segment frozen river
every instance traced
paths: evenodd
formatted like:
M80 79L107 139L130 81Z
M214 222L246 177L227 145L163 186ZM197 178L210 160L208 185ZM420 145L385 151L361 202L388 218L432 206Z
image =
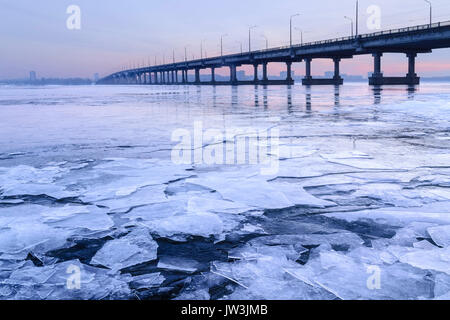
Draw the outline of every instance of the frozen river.
M424 83L415 92L399 86L375 90L362 83L340 87L226 87L164 86L0 87L0 299L450 299L450 83ZM244 137L244 152L237 146L239 137Z

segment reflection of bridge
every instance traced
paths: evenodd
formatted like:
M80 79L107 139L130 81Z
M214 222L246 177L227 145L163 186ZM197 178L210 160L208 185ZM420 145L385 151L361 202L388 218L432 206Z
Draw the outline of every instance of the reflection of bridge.
M415 71L415 59L418 53L429 53L434 49L450 47L450 21L385 31L375 33L315 42L297 45L269 49L202 59L121 71L108 76L100 80L98 84L192 84L225 85L258 84L266 85L277 84L293 84L291 69L292 63L304 61L306 66L306 75L302 82L306 85L318 85L322 84L339 85L343 83L343 79L340 77L339 66L341 59L348 59L356 55L371 54L374 58L374 71L368 82L372 85L399 84L415 85L419 84L420 80ZM408 56L408 74L404 77L384 77L381 68L381 58L384 53L402 53ZM311 60L319 58L333 59L334 63L334 77L330 79L314 79L311 74ZM287 80L268 80L267 65L272 62L281 62L287 64ZM236 68L242 65L254 65L254 81L237 81ZM215 69L228 66L230 70L230 81L215 81ZM200 82L200 73L201 69L211 69L211 81L205 82ZM191 69L195 71L195 82L189 82L188 73ZM262 64L262 80L258 75L258 68Z

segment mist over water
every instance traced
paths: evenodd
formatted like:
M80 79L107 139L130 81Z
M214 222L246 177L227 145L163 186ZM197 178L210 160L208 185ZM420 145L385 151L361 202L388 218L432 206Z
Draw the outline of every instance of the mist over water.
M232 87L158 86L0 87L0 299L137 299L421 299L450 298L450 90L450 83L425 83L415 88L393 87L374 88L362 83L348 83L341 87L253 86ZM193 134L196 121L205 130L227 131L252 129L279 133L278 171L263 176L259 164L235 164L173 163L172 150L180 141L172 141L172 132L182 129ZM67 286L69 266L80 269L81 286L73 290ZM369 285L377 271L380 277L374 287ZM201 148L210 147L207 141Z

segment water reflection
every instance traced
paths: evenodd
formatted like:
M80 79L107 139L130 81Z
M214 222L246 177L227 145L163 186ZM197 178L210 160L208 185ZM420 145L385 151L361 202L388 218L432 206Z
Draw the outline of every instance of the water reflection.
M264 110L267 110L268 108L268 90L267 85L264 85L263 88L263 100Z
M312 110L311 99L311 86L306 86L305 89L306 104L306 108L307 112L310 112Z
M293 86L289 85L287 87L287 110L288 114L292 114L293 112L292 95L292 87Z
M373 86L372 89L374 97L374 104L376 105L381 103L381 94L383 90L381 86Z

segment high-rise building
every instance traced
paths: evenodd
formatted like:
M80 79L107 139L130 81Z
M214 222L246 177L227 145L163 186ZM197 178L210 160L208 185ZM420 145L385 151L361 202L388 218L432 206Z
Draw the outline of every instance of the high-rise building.
M30 82L35 82L36 80L36 73L35 71L31 71L30 74Z

